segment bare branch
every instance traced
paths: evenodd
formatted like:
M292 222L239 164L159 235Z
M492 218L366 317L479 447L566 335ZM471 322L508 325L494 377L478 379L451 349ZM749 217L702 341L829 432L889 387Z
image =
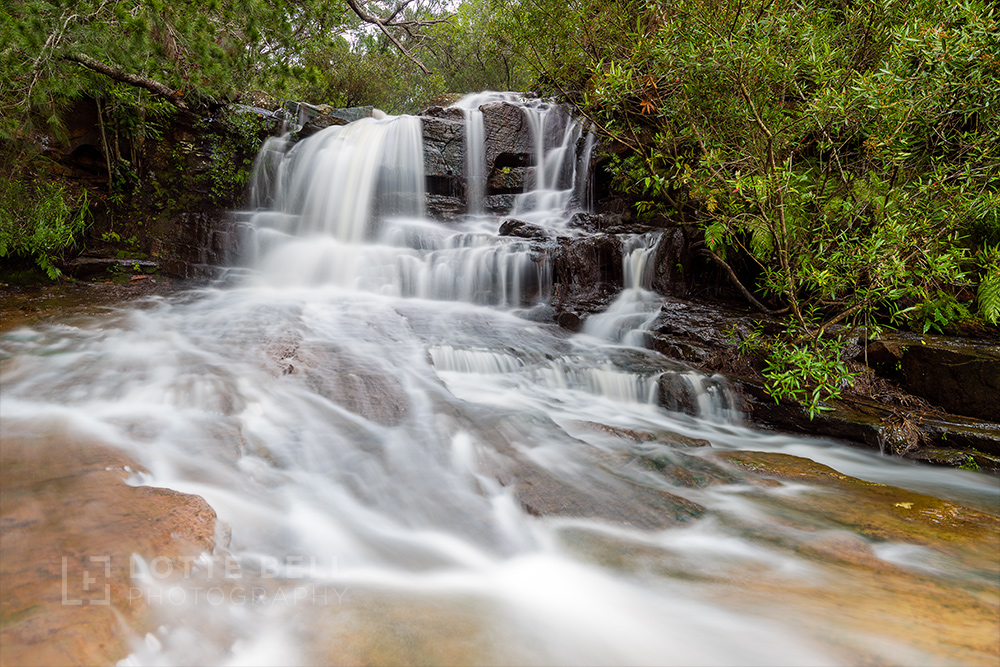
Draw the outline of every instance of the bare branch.
M442 18L427 20L398 20L399 16L407 6L415 0L403 0L388 17L384 18L370 14L362 7L363 3L358 0L345 0L345 2L355 15L365 22L377 26L382 33L391 41L398 50L420 68L424 74L431 74L430 70L408 50L402 44L389 30L389 28L401 28L412 36L411 28L429 26L450 21L452 14Z
M727 262L710 250L704 248L699 250L699 254L706 256L726 271L729 278L732 283L755 308L766 314L774 314L778 312L768 308L753 296L738 278L733 270Z

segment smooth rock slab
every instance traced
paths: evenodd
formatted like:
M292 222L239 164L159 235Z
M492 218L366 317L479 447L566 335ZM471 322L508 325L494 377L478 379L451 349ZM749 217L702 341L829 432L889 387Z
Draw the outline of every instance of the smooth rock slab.
M202 498L166 489L128 486L124 480L140 467L113 449L51 433L43 437L13 437L6 431L0 453L0 576L3 582L3 598L0 607L0 663L7 665L83 665L116 663L131 651L130 641L142 636L156 624L150 609L134 591L130 577L130 554L137 553L148 562L161 556L178 569L183 567L182 557L194 557L215 547L216 514Z

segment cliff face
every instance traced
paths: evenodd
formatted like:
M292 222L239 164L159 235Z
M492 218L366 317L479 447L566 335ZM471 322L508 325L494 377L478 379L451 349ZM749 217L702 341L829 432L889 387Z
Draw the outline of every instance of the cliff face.
M47 164L43 177L59 180L70 193L86 192L92 221L83 240L82 257L67 257L60 267L65 273L85 280L111 278L139 266L141 270L185 278L208 277L229 260L237 245L236 224L228 212L239 206L261 140L278 129L280 117L264 109L235 105L199 114L175 111L156 118L139 118L134 127L113 121L97 99L83 98L64 114L65 130L57 134L37 133L31 138Z

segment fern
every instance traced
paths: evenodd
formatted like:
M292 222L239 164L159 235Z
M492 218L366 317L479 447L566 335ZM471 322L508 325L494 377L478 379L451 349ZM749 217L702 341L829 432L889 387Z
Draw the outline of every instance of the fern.
M745 228L749 230L751 234L750 243L750 250L754 256L763 261L769 259L775 248L774 235L770 225L766 220L758 218L753 218L744 223Z
M991 324L997 324L1000 319L1000 245L994 246L984 246L981 254L980 264L984 270L977 293L980 315Z
M980 284L977 292L980 313L985 320L992 324L997 324L1000 319L1000 271L995 265Z

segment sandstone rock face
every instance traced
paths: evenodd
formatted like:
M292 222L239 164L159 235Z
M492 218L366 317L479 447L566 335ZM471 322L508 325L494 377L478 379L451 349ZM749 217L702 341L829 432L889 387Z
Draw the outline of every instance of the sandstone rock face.
M498 169L530 166L535 150L530 124L523 111L516 106L505 101L481 106L485 133L485 156L487 168L486 173L492 176L494 170Z
M0 573L3 581L2 620L0 627L0 662L6 665L82 665L115 663L131 652L130 642L156 626L152 611L135 591L130 576L130 557L135 552L148 561L160 557L180 569L182 560L214 549L216 513L199 497L159 488L129 486L122 481L141 468L113 449L51 433L48 437L22 438L6 436L0 454Z
M429 215L445 221L453 220L466 212L464 166L465 153L464 142L464 122L460 109L458 115L441 113L443 117L425 115L421 117L423 139L424 163L427 197L426 208Z

